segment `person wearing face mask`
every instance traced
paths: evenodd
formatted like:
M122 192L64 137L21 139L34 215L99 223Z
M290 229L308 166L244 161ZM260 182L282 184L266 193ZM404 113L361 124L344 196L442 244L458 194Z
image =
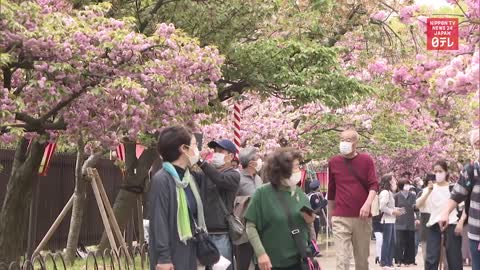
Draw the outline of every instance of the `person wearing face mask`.
M263 183L259 175L259 173L263 166L263 162L258 153L257 147L247 147L239 150L239 161L242 169L241 172L240 184L235 201L235 212L239 218L243 219L251 197L254 193ZM254 252L253 248L249 242L245 231L244 236L234 243L237 245L236 254L237 270L248 270L254 258Z
M392 174L387 174L382 176L380 184L379 204L379 208L381 212L381 220L380 220L382 232L380 235L382 240L380 247L380 265L383 269L388 270L393 269L393 260L394 256L396 239L395 234L395 224L396 218L404 214L404 210L395 207L395 201L394 194L397 190L397 181Z
M376 196L379 184L377 179L376 170L373 160L367 153L358 153L356 149L359 139L359 134L354 130L346 130L341 133L340 154L330 159L328 166L329 177L328 192L328 211L329 223L332 224L337 260L336 270L344 270L349 268L351 249L353 249L356 270L369 270L368 259L370 253L370 240L372 233L371 209L372 203Z
M225 139L221 140L208 142L208 147L215 150L210 162L206 162L202 160L198 161L198 165L205 175L207 180L207 191L209 195L205 203L205 208L209 210L205 214L206 223L210 238L219 250L220 254L232 263L227 270L233 269L233 245L229 235L228 224L226 220L226 213L223 207L224 205L229 214L233 212L235 198L240 182L240 174L237 170L233 169L231 161L234 159L237 151L236 147L230 140Z
M260 187L263 182L259 174L263 166L263 161L258 153L258 149L254 147L247 147L240 150L239 155L239 159L241 167L241 174L240 185L237 192L237 196L252 196L256 189Z
M200 228L206 229L203 201L206 194L204 175L192 171L191 167L199 160L199 153L195 137L189 130L181 126L174 126L163 129L159 136L157 149L163 161L162 168L152 176L148 199L149 203L149 252L150 270L171 270L175 269L190 270L197 270L196 247L192 241L194 230L194 220Z
M394 198L395 200L395 206L403 211L403 215L397 217L395 222L396 236L396 249L395 260L399 266L403 264L407 266L415 264L415 216L414 209L416 200L416 196L412 191L411 193L412 186L407 179L401 179L398 183L399 192L395 194Z
M417 200L416 204L418 208L425 206L430 209L431 213L430 218L427 224L428 231L427 238L427 257L425 263L425 270L437 270L440 262L440 257L442 245L442 236L445 240L445 246L448 269L463 269L461 246L462 242L460 237L454 234L455 228L458 221L457 212L456 208L449 214L447 231L443 233L439 222L440 222L443 209L447 207L450 194L448 167L446 161L437 161L433 167L435 175L435 183L429 182L427 187L423 192L421 197Z
M250 242L254 249L255 254L258 259L258 265L261 270L282 269L301 270L300 254L298 250L289 225L287 215L281 201L284 201L290 210L294 224L298 226L297 230L306 246L309 239L309 228L313 223L315 219L315 214L310 215L300 211L304 206L310 208L310 204L307 197L300 187L297 186L301 179L300 162L302 157L298 151L290 148L280 148L268 156L264 168L264 176L269 183L263 185L255 191L245 215L247 230L247 234ZM278 197L281 196L282 200Z

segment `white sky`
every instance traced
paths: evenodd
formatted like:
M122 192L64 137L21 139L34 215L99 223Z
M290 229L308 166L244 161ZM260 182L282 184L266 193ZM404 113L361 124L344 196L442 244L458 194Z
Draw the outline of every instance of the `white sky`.
M431 6L434 8L438 8L443 6L447 6L451 5L449 4L444 0L415 0L416 4L422 5L426 5Z

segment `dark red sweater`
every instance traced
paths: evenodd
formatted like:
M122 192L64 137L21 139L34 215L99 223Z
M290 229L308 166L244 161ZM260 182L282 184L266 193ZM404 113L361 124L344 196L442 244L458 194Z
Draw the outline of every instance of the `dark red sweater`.
M363 184L351 173L344 161L344 156L335 156L330 160L328 165L329 171L328 200L335 200L335 208L332 215L334 216L347 217L358 217L361 209L367 198L370 190L378 191L378 183L375 166L373 160L368 154L360 153L350 161L353 169L362 180Z

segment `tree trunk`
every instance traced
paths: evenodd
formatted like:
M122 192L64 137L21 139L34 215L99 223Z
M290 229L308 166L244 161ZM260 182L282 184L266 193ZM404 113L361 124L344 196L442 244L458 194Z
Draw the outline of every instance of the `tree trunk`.
M137 197L143 195L143 193L137 194L139 193L132 192L132 186L134 190L138 188L142 191L144 189L149 170L157 156L156 149L152 148L145 149L139 159L136 158L136 143L125 143L126 169L124 180L121 188L117 196L113 206L114 213L120 228L123 231L129 221L132 217L132 213L133 207L136 207L136 203ZM109 247L107 236L104 232L98 249L103 250Z
M71 218L66 250L65 253L65 258L67 262L73 262L75 257L77 247L81 228L82 227L84 212L87 200L87 183L85 177L87 168L94 167L100 158L102 153L97 153L93 154L85 161L84 143L83 140L79 140L76 164L75 178L76 184L75 183L74 199Z
M7 185L7 189L0 214L0 252L2 261L8 263L18 260L24 253L28 220L29 207L32 196L33 179L38 173L39 167L45 150L46 142L33 139L29 147L29 141L23 137L18 144L16 150L11 174Z

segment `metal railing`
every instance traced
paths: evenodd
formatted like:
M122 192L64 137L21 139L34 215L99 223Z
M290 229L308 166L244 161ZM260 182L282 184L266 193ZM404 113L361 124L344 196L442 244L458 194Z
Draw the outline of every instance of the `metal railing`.
M77 259L74 263L74 267L67 264L61 252L51 253L50 252L34 256L31 260L16 261L8 264L0 261L0 270L63 270L74 269L97 270L105 270L109 269L114 270L145 270L149 268L148 261L148 252L147 245L138 246L123 248L125 247L119 247L118 252L110 249L107 249L103 251L90 251L85 259ZM128 256L134 260L127 260Z

